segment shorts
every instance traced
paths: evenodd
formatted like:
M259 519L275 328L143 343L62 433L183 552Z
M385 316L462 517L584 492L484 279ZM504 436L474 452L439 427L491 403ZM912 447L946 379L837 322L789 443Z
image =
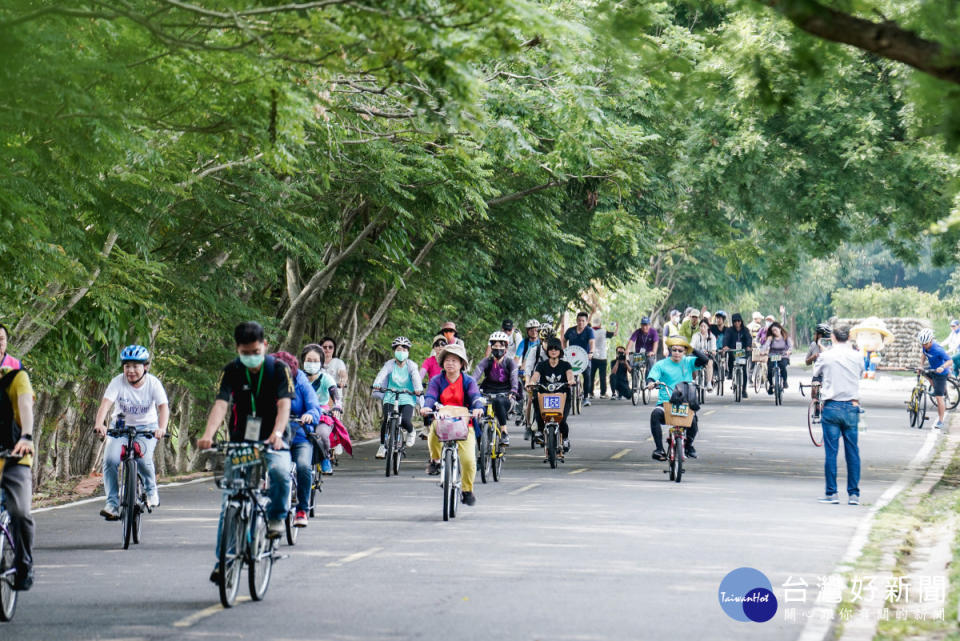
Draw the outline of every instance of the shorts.
M942 375L932 375L931 377L933 388L933 397L942 397L946 396L946 385L948 377L945 373Z

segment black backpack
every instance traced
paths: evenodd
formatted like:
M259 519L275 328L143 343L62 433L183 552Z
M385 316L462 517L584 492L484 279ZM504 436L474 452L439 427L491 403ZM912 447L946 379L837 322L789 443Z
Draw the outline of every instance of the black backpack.
M14 379L22 370L13 370L0 378L0 449L12 449L20 439L21 427L14 420L13 403L9 397L8 391Z
M681 404L688 404L691 409L695 412L701 408L697 396L697 385L692 382L688 382L684 381L677 384L674 388L670 401L672 405Z

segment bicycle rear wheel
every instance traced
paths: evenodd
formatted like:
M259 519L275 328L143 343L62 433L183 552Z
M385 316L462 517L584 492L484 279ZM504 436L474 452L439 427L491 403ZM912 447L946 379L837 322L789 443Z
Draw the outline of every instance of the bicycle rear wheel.
M395 450L393 458L393 475L398 477L402 460L405 456L405 436L402 432L398 432Z
M493 441L491 444L492 457L491 468L494 482L498 482L501 477L504 454L504 449L501 443L500 433L499 430L494 430L493 435Z
M240 584L240 577L243 567L243 547L245 524L238 506L230 504L224 514L219 545L220 551L218 560L220 572L218 583L220 599L224 608L229 608L233 606L236 600Z
M558 465L558 431L556 425L548 425L545 429L545 447L547 454L547 459L551 468L555 469Z
M758 363L754 369L753 382L754 389L756 394L759 394L761 388L763 384L762 365L761 363Z
M957 378L951 377L947 380L946 390L947 394L945 398L946 410L954 410L960 403L960 382Z
M639 398L638 397L642 394L642 390L640 389L639 376L638 372L635 368L631 374L632 391L631 398L632 403L634 406L638 405Z
M814 419L817 406L817 400L811 400L808 406L808 429L811 440L816 447L821 447L823 443L823 439L822 426L819 417L816 421Z
M927 399L928 395L925 390L920 393L918 400L918 411L917 428L922 430L923 425L927 418Z
M133 542L138 545L141 541L142 525L142 518L146 503L147 498L144 493L143 484L140 478L139 474L135 474L136 480L136 488L135 493L136 499L134 502L134 518L132 534Z
M640 384L642 400L644 405L647 405L652 398L651 391L647 389L646 385L646 381L648 370L647 366L643 366L640 371Z
M316 502L318 494L322 492L322 470L320 464L314 464L312 467L312 479L309 503L309 517L311 518L315 517L315 512Z
M13 589L15 578L14 558L15 554L12 538L9 534L9 528L10 518L8 513L2 512L0 516L0 562L0 621L8 622L12 620L15 612L18 592Z
M133 537L136 500L136 483L137 475L135 458L125 459L121 464L122 476L120 485L121 490L120 503L122 527L122 537L123 549L128 549Z
M255 509L252 515L250 545L248 550L249 558L248 585L251 597L255 602L263 599L267 591L272 572L273 558L273 541L267 538L267 523L264 515Z
M482 424L480 440L478 444L477 467L479 471L482 483L487 483L487 479L490 474L490 433L491 429L489 419L485 419Z

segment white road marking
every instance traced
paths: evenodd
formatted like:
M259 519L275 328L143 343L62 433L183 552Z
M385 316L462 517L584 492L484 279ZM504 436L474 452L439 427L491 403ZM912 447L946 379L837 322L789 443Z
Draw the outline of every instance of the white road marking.
M611 456L609 460L615 460L620 459L627 455L628 453L632 451L632 448L626 448Z
M381 547L374 547L363 551L352 554L337 561L326 564L326 567L338 567L348 563L351 563L364 558L368 557L381 551L385 548Z
M510 495L517 495L535 488L541 485L540 483L533 483L508 493Z

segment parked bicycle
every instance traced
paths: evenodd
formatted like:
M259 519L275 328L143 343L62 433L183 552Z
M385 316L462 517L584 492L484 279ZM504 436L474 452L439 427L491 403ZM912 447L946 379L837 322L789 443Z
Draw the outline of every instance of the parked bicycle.
M266 463L266 444L259 442L221 442L212 450L225 456L222 476L216 480L218 486L228 494L227 503L224 511L218 549L219 571L217 582L222 605L226 608L234 606L239 589L241 572L245 564L248 568L248 585L252 600L263 600L269 586L274 561L279 558L277 551L277 539L268 539L267 532L266 498L263 491Z
M385 476L399 475L401 462L405 457L406 444L401 424L400 401L400 394L413 395L409 390L390 388L380 388L376 391L388 393L393 393L393 402L390 404L391 408L386 420L386 426L384 446L385 450ZM416 394L417 397L423 394Z
M817 447L821 447L823 443L823 435L821 421L821 417L823 405L819 393L821 384L816 381L809 385L800 384L799 386L802 397L804 394L804 389L807 388L811 390L811 399L808 405L807 419L808 431L813 444Z
M486 407L484 416L481 420L480 431L480 437L477 442L477 464L482 483L486 483L489 476L495 481L499 481L506 449L502 444L502 432L495 415L493 408L493 400L510 396L506 393L484 395L484 399Z
M106 432L110 437L126 438L127 442L122 445L118 479L120 520L122 527L122 549L128 549L131 543L140 544L142 529L142 516L144 512L152 513L152 509L149 505L141 477L138 471L138 461L143 455L140 444L135 440L139 437L150 439L155 437L152 432L138 432L136 427L126 425L124 414L119 414L113 427Z
M13 619L17 602L18 592L14 588L16 574L15 557L15 545L13 535L11 531L11 518L0 501L0 621L8 622ZM2 477L3 469L7 461L11 459L9 450L1 450L0 455L0 477Z

